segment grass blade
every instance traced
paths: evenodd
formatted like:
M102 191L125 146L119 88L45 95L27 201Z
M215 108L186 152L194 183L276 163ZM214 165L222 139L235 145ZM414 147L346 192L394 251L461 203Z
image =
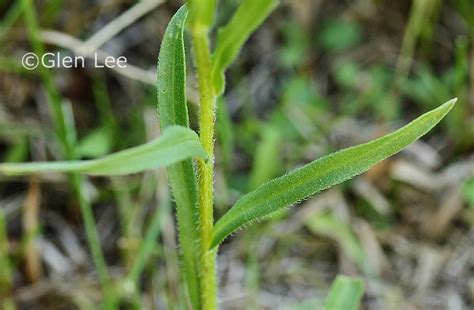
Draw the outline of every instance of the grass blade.
M11 296L12 283L13 279L13 272L9 249L7 229L7 223L3 208L0 207L0 308L7 310L12 309L16 309L15 305L13 301L9 296Z
M327 310L336 310L341 309L350 310L354 310L358 309L363 294L364 286L362 280L345 276L339 275L333 283L330 290L329 294L325 302L324 308Z
M91 256L97 271L97 274L101 285L104 298L103 308L110 309L117 306L117 299L113 290L104 255L101 246L98 231L96 226L90 201L86 198L84 184L84 178L75 173L69 175L69 183L79 204L82 216L88 244L91 251ZM43 86L46 92L48 105L52 118L54 128L55 138L62 150L62 156L67 160L73 160L77 159L75 144L76 141L71 139L75 134L75 129L73 126L73 119L68 119L63 104L63 99L59 90L56 86L52 72L49 68L39 66L38 68ZM37 11L32 0L21 0L23 9L23 15L29 39L31 43L34 53L40 58L45 54L45 48L40 38L40 27L37 17Z
M23 2L21 1L15 1L11 6L6 14L5 14L0 23L0 43L2 43L8 32L16 21L20 17L23 10Z
M352 178L366 171L379 162L398 152L425 134L431 129L451 110L457 99L452 99L441 106L421 116L404 127L392 133L368 143L345 149L314 161L286 175L273 180L261 186L243 197L216 223L212 245L216 246L237 229L254 221L269 215L274 212L303 200L320 191Z
M188 12L186 7L182 7L171 20L165 32L161 45L158 64L157 88L158 106L158 112L160 119L160 124L162 131L174 125L189 127L189 119L186 98L186 70L184 40L184 31L185 23ZM199 214L197 178L192 160L186 160L168 167L167 172L172 194L177 208L177 219L179 234L180 252L182 264L181 271L194 309L200 309L200 298L199 279L196 271L199 258L199 237L198 232Z
M249 181L249 189L252 190L263 184L276 176L281 172L279 170L281 166L280 151L280 147L282 138L278 128L271 125L266 126L262 126L261 139L256 148L253 163L253 167L250 174Z
M9 255L9 250L7 230L7 222L4 214L4 210L0 207L0 301L2 298L6 298L6 294L9 294L12 284L12 272L11 263ZM0 307L2 305L0 302ZM5 296L2 294L5 293Z
M77 172L94 175L121 175L135 173L172 164L188 158L195 157L206 158L206 154L200 144L197 134L190 129L178 126L173 126L168 129L157 139L151 142L97 159L81 161L45 162L21 163L12 163L0 164L0 173L8 175L18 175L33 174L43 172Z
M340 219L333 213L324 213L322 214L317 214L309 218L305 222L306 226L314 233L328 238L334 240L342 252L344 256L355 262L361 271L368 274L373 274L373 268L366 256L366 254L359 241L353 232L349 223L346 223Z
M214 88L217 95L221 94L224 90L225 82L224 72L237 56L240 50L248 38L268 16L278 4L278 0L262 0L258 1L252 0L244 0L241 4L228 24L219 30L217 40L216 49L213 55L213 69L212 69Z

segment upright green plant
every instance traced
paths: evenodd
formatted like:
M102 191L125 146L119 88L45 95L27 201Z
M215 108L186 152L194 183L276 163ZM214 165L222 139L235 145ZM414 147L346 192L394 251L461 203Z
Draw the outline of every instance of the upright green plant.
M213 190L214 160L214 127L216 115L216 99L225 91L224 72L235 59L246 40L278 4L277 0L243 0L228 24L218 31L215 51L211 52L209 38L216 7L216 0L189 0L189 19L187 23L188 7L182 7L171 20L165 33L159 54L157 87L158 97L158 112L163 133L157 140L148 144L91 161L50 163L10 164L0 164L0 172L11 174L25 174L53 170L105 175L126 174L163 166L167 167L168 178L176 206L183 280L186 286L192 309L217 309L217 287L215 264L219 244L233 232L284 208L291 206L323 190L359 175L386 158L396 153L428 132L448 113L455 103L454 99L423 115L397 131L368 143L346 149L316 160L294 171L261 185L238 200L232 208L215 223L213 218L214 196ZM185 90L186 73L184 31L186 25L191 33L194 61L199 85L199 138L190 127ZM325 304L329 308L338 303L338 295L354 309L360 298L363 287L358 281L339 279ZM135 281L140 273L149 251L144 247L141 251L134 272L128 278Z

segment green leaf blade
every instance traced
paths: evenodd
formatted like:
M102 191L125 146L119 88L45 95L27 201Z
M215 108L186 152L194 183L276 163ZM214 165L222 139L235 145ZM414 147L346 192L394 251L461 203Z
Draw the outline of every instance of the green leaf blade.
M172 18L165 32L161 45L158 62L157 75L157 93L158 103L157 107L161 129L166 131L170 126L177 125L189 127L189 120L186 97L186 69L184 39L184 30L188 12L187 8L183 5ZM192 160L186 160L167 167L167 174L175 204L180 248L181 272L194 309L200 309L200 288L198 275L196 272L199 260L199 237L198 232L199 214L197 178Z
M358 309L363 294L364 286L362 280L345 276L339 275L333 283L330 290L329 294L325 302L324 308L327 310L337 310L341 309L348 310L354 310Z
M189 127L188 112L186 101L186 69L184 43L184 26L188 12L186 6L182 6L176 13L171 20L164 34L158 58L157 77L157 95L158 103L157 107L161 129L174 125Z
M192 157L208 158L200 143L197 134L190 129L179 126L171 126L160 137L148 143L122 151L97 159L81 161L47 162L17 163L12 163L0 164L0 173L7 175L23 175L48 172L75 172L87 174L104 176L121 175L136 173L173 164Z
M217 40L216 49L213 55L213 81L216 94L222 94L225 86L225 81L224 72L235 59L242 47L249 37L278 5L279 0L244 0L241 4L228 24L219 30Z
M324 212L323 214L319 213L306 219L305 222L306 226L314 233L330 239L334 241L345 257L354 262L362 272L369 274L373 274L373 268L366 256L366 254L360 242L354 233L349 223L346 223L340 219L332 212Z
M216 224L212 246L216 246L237 229L245 225L269 215L274 212L303 200L318 192L352 178L366 171L379 162L396 153L431 130L454 106L456 99L452 99L438 108L426 113L399 130L370 142L345 149L314 161L288 174L271 181L242 197Z

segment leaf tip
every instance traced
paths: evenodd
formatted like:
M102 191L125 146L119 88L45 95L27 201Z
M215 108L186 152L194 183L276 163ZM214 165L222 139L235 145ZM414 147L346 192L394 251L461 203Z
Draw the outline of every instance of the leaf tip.
M450 100L441 105L437 108L433 110L432 110L430 114L435 115L437 115L438 121L445 117L451 110L457 102L458 98L454 98Z
M447 109L448 111L452 109L452 108L456 103L458 99L457 97L454 98L448 101L444 104L443 105L443 106L447 106Z

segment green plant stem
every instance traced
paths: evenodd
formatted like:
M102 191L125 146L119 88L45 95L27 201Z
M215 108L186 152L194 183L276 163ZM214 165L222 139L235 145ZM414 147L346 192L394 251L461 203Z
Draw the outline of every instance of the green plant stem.
M199 180L200 212L200 272L202 308L208 310L216 309L216 279L215 262L217 249L210 250L213 234L213 186L214 164L214 140L215 108L216 98L214 89L212 83L212 68L208 37L208 29L203 27L196 27L192 32L195 59L198 77L200 96L200 139L203 146L209 157L208 162L198 160Z
M0 43L2 43L6 36L8 32L13 25L21 15L21 14L23 7L22 1L16 1L15 3L11 5L11 7L2 19L0 23Z
M9 310L15 310L16 308L15 304L11 296L13 275L12 262L10 258L7 228L7 222L4 210L0 206L0 309Z
M404 81L409 73L412 63L416 45L422 31L423 26L425 25L433 8L435 1L421 0L415 0L412 4L409 21L405 31L399 57L397 61L395 72L395 86L397 91L403 81Z
M79 203L84 222L87 240L92 253L92 258L97 269L104 295L106 309L116 309L116 300L112 290L110 278L107 270L104 256L101 248L99 236L95 223L91 206L89 201L85 197L84 189L82 185L83 176L73 173L69 175L69 182L74 191ZM45 68L39 65L38 69L48 97L47 100L52 115L55 132L58 141L62 149L64 157L69 160L75 159L73 128L68 123L61 103L62 99L58 90L55 86L53 78L50 72ZM34 6L31 0L22 0L25 20L30 40L35 54L40 57L44 54L45 50L40 38L38 20L36 15Z
M12 276L11 262L9 256L8 241L6 220L3 209L0 208L0 299L8 297L6 295L10 293L11 286Z
M143 243L140 246L136 255L129 273L126 280L131 282L136 287L140 276L144 269L148 260L156 246L155 242L158 237L163 226L163 222L166 214L170 212L170 203L167 201L159 205L161 206L155 210L148 228L145 235Z
M94 263L97 269L98 276L101 283L105 299L105 309L116 309L116 302L111 285L111 281L108 272L107 267L101 246L99 236L95 222L93 212L90 203L85 197L82 184L83 178L79 174L76 173L69 175L69 179L79 203L79 205L83 219L86 233L86 237L88 241Z

